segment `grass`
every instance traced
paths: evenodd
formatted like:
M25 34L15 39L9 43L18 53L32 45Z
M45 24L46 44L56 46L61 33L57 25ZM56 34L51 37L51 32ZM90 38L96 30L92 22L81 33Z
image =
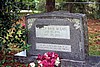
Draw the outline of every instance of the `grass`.
M89 55L97 55L98 56L99 55L100 57L100 32L96 31L98 32L93 33L89 33Z
M100 56L100 45L91 45L93 46L89 46L89 55L96 56L94 55L99 56Z

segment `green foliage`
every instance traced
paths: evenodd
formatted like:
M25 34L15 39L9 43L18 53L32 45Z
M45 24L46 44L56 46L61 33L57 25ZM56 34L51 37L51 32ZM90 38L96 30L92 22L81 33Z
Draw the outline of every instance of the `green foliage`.
M5 66L8 67L12 67L10 66Z
M15 7L14 2L13 3L12 0L10 1L12 2L9 1L10 2L5 1L1 1L1 5L0 18L0 45L2 49L2 50L6 50L7 51L6 49L8 44L9 44L9 43L7 36L8 32L9 34L8 30L11 29L13 24L18 20L17 11L15 10L17 10ZM11 9L12 9L13 12L11 12ZM15 8L14 10L12 8ZM12 7L12 5L13 5L13 6Z
M98 56L96 55L100 56L100 45L91 45L93 46L89 46L89 55L95 55Z
M1 62L0 60L0 64L6 63L4 62L7 60L2 60Z
M16 4L15 0L2 0L0 3L1 4L0 11L0 50L2 53L2 60L0 60L0 67L2 67L5 62L9 62L8 61L6 58L8 57L6 54L14 52L18 52L28 48L28 46L26 44L26 37L27 39L26 35L27 29L26 31L25 26L23 26L17 22L19 19L19 15L20 9L19 5ZM14 62L13 58L11 61L10 59L10 62ZM8 67L12 67L10 66L5 66Z
M90 18L95 18L96 19L100 18L100 12L99 14L100 10L100 4L97 4L95 3L100 1L98 0L94 1L96 0L88 0L90 1L84 0L55 0L56 4L55 2L55 10L64 10L75 13L79 13L88 14L86 15ZM46 12L46 8L45 8L46 6L45 2L46 4L46 0L17 0L16 6L17 5L20 9L25 10L32 10L34 14L35 13ZM69 4L65 2L95 2L92 4L87 4L83 3L85 4L81 3Z
M6 38L7 41L5 41L5 38L3 42L9 42L8 43L8 45L6 46L8 46L10 50L15 50L15 51L19 49L19 51L23 49L22 48L25 46L26 42L25 44L26 38L26 33L27 33L26 29L22 28L21 24L18 24L16 25L12 28L8 30L9 34L8 32ZM5 44L6 43L4 43L4 44Z
M56 10L65 10L73 13L83 13L83 14L86 14L89 18L99 19L100 18L100 4L96 3L99 2L99 0L95 1L95 0L89 0L89 1L86 0L56 0L56 4L58 3L58 5L56 5ZM88 2L94 2L95 3L87 4ZM69 3L66 3L66 2L73 2L73 4L72 3L69 4ZM82 3L82 2L87 2L87 3ZM77 3L74 3L74 2L77 2ZM81 2L81 3L80 3Z
M26 34L27 30L25 29L26 28L21 25L22 24L15 23L19 20L19 16L17 15L19 15L19 11L20 9L18 5L16 5L16 2L12 0L5 0L7 1L2 1L0 2L1 6L0 15L0 50L2 50L4 54L5 54L13 50L16 51L16 50L20 51L23 50L24 47L22 46L26 45L26 41L25 43L26 39Z
M99 31L95 33L89 33L89 55L100 55L100 41L99 43L100 39L100 33L99 35L100 32Z

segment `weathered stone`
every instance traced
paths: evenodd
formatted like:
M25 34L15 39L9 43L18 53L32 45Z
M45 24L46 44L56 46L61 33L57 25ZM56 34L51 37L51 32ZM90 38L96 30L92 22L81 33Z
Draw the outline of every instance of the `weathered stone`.
M58 53L61 58L75 60L85 60L87 55L88 55L87 51L88 53L87 46L88 46L87 41L88 41L87 38L87 32L86 19L84 14L75 14L66 12L62 13L64 12L50 12L52 13L47 13L32 15L27 16L27 22L28 26L27 26L29 31L28 36L28 43L32 45L30 48L30 52L29 50L28 55L33 55L44 54L44 53L49 51L53 52L51 51Z
M83 66L85 63L85 61L78 61L74 60L62 59L61 62L61 67L83 67Z

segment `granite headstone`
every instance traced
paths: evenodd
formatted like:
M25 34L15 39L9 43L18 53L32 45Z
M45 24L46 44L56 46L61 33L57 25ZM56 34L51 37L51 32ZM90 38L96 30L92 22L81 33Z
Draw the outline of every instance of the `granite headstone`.
M55 52L59 54L60 58L67 59L76 60L80 60L84 61L87 57L88 53L86 52L88 52L87 47L88 47L87 40L88 42L87 36L87 32L86 19L85 14L76 14L64 12L49 12L51 13L36 14L30 15L26 17L28 27L27 25L27 27L29 31L28 34L28 44L29 44L33 45L31 46L29 52L28 50L28 55L31 56L37 56L39 54L44 54L44 53L49 51L51 52Z
M88 56L88 42L87 29L86 18L85 14L71 13L69 13L65 11L60 11L56 12L52 12L39 14L35 14L27 16L26 17L26 21L27 29L29 30L28 35L27 43L30 44L31 44L30 50L28 51L27 52L27 57L15 57L17 61L21 62L22 63L28 63L32 62L36 58L38 54L44 54L44 53L49 51L50 52L54 52L58 53L61 59L61 67L99 67L100 65L100 56Z

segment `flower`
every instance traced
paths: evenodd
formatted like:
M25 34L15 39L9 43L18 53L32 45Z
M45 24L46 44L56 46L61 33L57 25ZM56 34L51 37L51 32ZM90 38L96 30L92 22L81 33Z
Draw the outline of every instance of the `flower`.
M23 27L25 28L26 25L23 23L22 26Z
M38 66L34 66L32 63L33 66L31 67L50 67L59 66L60 60L58 54L57 54L54 52L48 52L42 55L39 54L37 58L37 62Z
M29 66L34 67L35 67L35 63L33 62L29 64Z
M55 63L56 66L59 66L60 62L60 61L59 57L58 57Z
M54 52L48 52L43 55L41 55L39 54L37 59L40 66L43 67L41 66L46 67L54 67L54 65L58 66L60 62L60 61L58 56L59 55Z

